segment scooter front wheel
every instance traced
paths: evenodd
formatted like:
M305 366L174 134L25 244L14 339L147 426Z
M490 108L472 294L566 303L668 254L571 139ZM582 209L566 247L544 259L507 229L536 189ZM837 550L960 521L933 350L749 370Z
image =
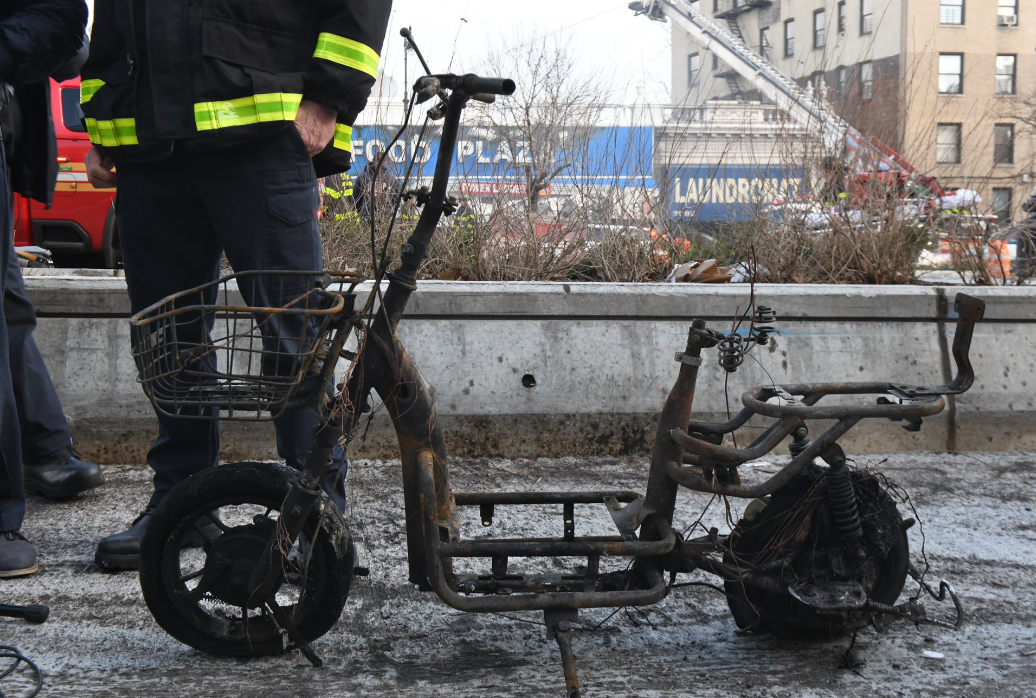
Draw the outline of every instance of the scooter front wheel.
M249 594L249 581L272 536L277 534L279 513L296 472L283 465L245 462L214 467L193 476L175 488L156 509L142 545L140 579L145 602L158 624L175 638L196 649L216 655L255 656L279 653L292 648L296 639L309 642L327 633L338 619L347 598L353 574L354 552L348 529L335 510L322 516L315 507L298 539L278 542L283 556L282 572L276 591L262 599ZM287 618L292 628L284 627Z

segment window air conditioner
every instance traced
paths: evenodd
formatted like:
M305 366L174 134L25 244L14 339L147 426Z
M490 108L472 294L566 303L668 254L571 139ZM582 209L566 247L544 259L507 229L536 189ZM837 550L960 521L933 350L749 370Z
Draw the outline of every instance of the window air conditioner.
M1018 22L1018 19L1017 15L998 15L998 26L1004 27L1011 26L1017 26Z

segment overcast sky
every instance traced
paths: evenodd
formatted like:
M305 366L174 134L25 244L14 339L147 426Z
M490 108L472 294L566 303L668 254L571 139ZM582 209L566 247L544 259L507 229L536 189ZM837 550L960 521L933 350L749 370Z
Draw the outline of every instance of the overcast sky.
M518 31L554 32L561 40L570 40L574 53L591 70L605 71L614 76L618 97L631 102L637 97L639 86L650 101L668 101L670 76L669 26L635 16L627 7L629 0L519 0L513 3L496 0L395 0L389 33L382 51L382 67L401 84L403 80L403 46L398 30L409 25L420 48L435 71L444 70L452 58L452 70L459 73L473 70L488 45ZM411 79L415 68L411 60Z

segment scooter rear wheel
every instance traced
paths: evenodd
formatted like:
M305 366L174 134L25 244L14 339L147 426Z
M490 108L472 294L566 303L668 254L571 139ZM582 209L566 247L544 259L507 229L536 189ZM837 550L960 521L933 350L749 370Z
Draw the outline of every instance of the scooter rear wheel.
M725 556L726 563L777 578L821 583L835 579L838 575L832 567L841 553L842 542L835 530L824 486L822 468L811 469L755 508L754 515L742 519L731 534L731 549ZM893 606L904 586L909 562L908 543L903 521L893 500L879 478L865 472L854 472L852 476L863 532L862 546L867 556L857 577L869 601ZM808 641L827 640L865 626L874 615L864 610L821 611L786 594L764 589L742 581L726 581L725 587L729 607L739 628L750 630L762 630L793 639Z
M276 533L279 513L296 471L281 465L245 462L214 467L193 476L175 488L155 511L142 545L140 581L146 604L159 625L175 638L196 649L216 655L256 656L280 653L294 646L294 637L309 642L328 632L338 619L347 598L353 574L354 551L348 529L336 511L322 516L314 510L297 541L283 541L285 559L279 587L270 597L259 599L248 597L248 581L272 535ZM288 633L274 617L274 605L293 621L294 634Z

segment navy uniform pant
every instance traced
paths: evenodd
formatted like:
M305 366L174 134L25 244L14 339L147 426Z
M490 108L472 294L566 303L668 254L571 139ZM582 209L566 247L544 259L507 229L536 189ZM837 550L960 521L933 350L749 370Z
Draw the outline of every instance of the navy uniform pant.
M6 321L3 310L4 304L0 304L0 531L20 531L25 512L25 499L23 481L20 434L13 382L9 359L9 351ZM5 237L0 246L0 262L5 269L13 252L13 227L11 200L2 143L0 138L0 233ZM0 276L0 293L4 290L7 275Z
M3 295L3 308L8 336L9 360L21 432L22 456L25 462L34 463L62 448L72 444L72 436L58 396L45 363L33 336L37 323L34 309L26 293L20 267L11 241Z
M323 268L317 213L319 201L316 176L306 147L292 124L284 130L265 139L205 153L175 152L160 163L118 164L118 212L121 248L133 314L174 293L199 286L217 278L223 252L235 271L270 270L317 270ZM172 488L191 475L216 464L219 447L218 421L178 418L159 414L159 435L147 456L154 473L154 492L149 506L157 505ZM300 469L313 442L318 418L315 408L288 411L275 420L278 452L288 465ZM249 305L283 305L288 299L271 298L264 288L242 284L241 291ZM344 509L344 472L339 479L338 470L344 467L344 453L338 448L333 455L336 463L326 482L340 481L331 498Z

